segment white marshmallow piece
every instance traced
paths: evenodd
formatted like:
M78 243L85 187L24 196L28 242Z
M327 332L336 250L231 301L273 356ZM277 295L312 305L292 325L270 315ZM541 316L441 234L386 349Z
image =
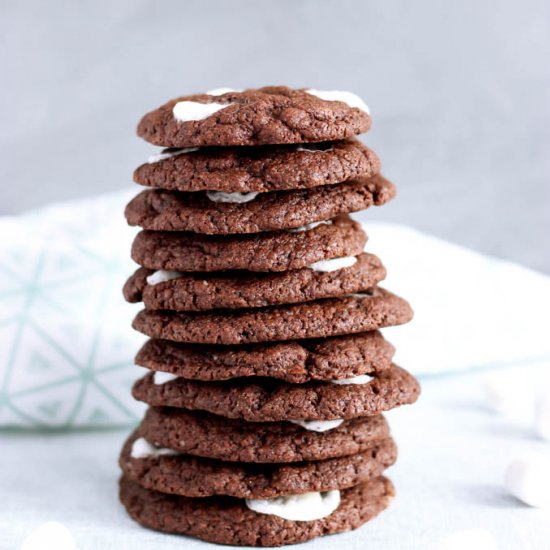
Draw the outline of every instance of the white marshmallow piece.
M170 148L162 150L161 153L149 156L148 160L148 164L153 164L172 157L196 151L200 148L196 147L190 147L188 148L176 149Z
M175 104L173 108L173 115L176 120L180 122L198 121L203 120L208 118L217 112L231 105L231 103L227 104L213 103L202 103L191 101L180 101Z
M368 383L374 379L372 376L364 374L365 375L360 375L350 378L346 379L334 380L330 381L330 383L338 385L363 385Z
M350 267L357 262L357 258L354 256L346 256L348 257L335 258L327 260L323 260L316 262L308 267L314 271L323 272L331 272Z
M226 93L235 92L242 92L242 90L239 90L226 87L220 87L206 92L207 95L216 96L220 96Z
M337 419L333 420L323 421L315 420L311 421L303 420L290 420L290 422L300 426L305 429L309 431L322 432L328 431L336 428L341 425L344 421L344 419Z
M538 436L543 439L550 442L550 393L539 397L536 404L535 411L535 430Z
M157 457L163 455L175 455L180 454L176 451L171 449L165 448L157 447L148 442L145 438L142 437L135 440L132 446L131 453L131 457L137 459L147 458L152 457Z
M157 270L146 278L146 282L150 285L154 285L181 277L183 274L177 271L163 270Z
M296 147L296 151L308 152L313 153L326 152L331 151L335 148L334 147L322 148L324 147L319 144L312 143L310 144L303 144Z
M497 376L492 376L486 381L484 386L485 400L487 407L495 412L512 421L530 425L533 423L535 413L536 393L534 388L523 380L519 380L517 376L505 376L501 374Z
M236 192L223 192L207 191L206 194L209 199L214 202L219 203L246 203L254 200L259 193L257 192L250 192L246 193Z
M325 492L314 492L297 495L278 497L270 499L246 499L246 506L250 509L261 514L275 515L291 521L311 521L323 518L333 513L338 507L340 503L340 490L333 490Z
M367 105L360 97L353 93L348 91L339 91L335 90L331 91L325 91L313 89L308 89L307 92L308 93L326 101L340 101L345 103L352 108L358 108L370 115L370 111Z
M155 385L161 385L176 379L178 378L178 376L171 373L160 371L154 371L153 376L153 380Z
M497 550L497 544L495 539L489 532L484 529L478 528L471 528L453 532L444 538L437 547L437 550Z
M66 526L58 522L52 521L42 524L32 531L23 541L19 550L77 550L76 542L72 534Z
M330 220L326 220L328 221L313 222L296 228L286 230L289 232L294 233L308 231L317 227L321 225L331 225L332 221Z
M505 485L509 492L518 499L529 506L534 507L546 508L550 506L550 456L538 454L531 454L514 460L508 467L505 473Z

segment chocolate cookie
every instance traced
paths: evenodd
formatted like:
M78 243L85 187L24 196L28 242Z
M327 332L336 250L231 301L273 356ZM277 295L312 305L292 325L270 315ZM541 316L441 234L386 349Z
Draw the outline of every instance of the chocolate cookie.
M153 370L167 372L188 379L193 379L206 381L221 380L243 377L267 377L284 380L291 383L303 383L316 380L337 380L381 371L390 367L394 349L392 345L386 341L378 331L315 340L294 341L243 346L218 346L194 344L186 344L154 339L148 340L138 353L135 360L136 364Z
M355 529L377 515L388 506L394 494L394 488L387 478L379 477L341 492L340 506L326 518L310 521L292 521L270 514L262 514L252 511L245 505L245 501L228 497L195 498L166 494L145 489L135 482L122 478L120 482L120 499L130 516L143 526L156 530L193 536L212 543L251 546L279 546L307 541L316 537Z
M346 215L327 222L320 222L313 227L285 231L246 235L222 236L213 236L182 232L172 232L140 231L132 244L132 257L139 265L153 270L200 271L240 270L257 271L284 271L306 267L318 261L361 254L366 241L366 236L358 223L353 221Z
M385 203L395 195L395 187L379 174L370 178L362 178L343 183L307 190L287 191L244 195L252 198L245 203L229 202L215 202L208 197L216 199L221 195L210 193L180 193L171 191L155 190L144 191L134 198L126 208L125 214L129 225L137 225L150 230L173 231L190 231L203 234L240 234L289 229L332 218ZM237 200L228 194L228 200Z
M305 302L323 298L335 297L365 291L373 287L385 277L385 270L378 257L368 254L362 254L357 257L352 256L344 259L325 262L319 267L323 269L344 266L334 271L319 271L317 267L274 273L245 272L180 274L177 278L155 284L147 284L147 277L154 272L145 268L138 269L130 278L124 286L124 295L129 302L143 301L146 308L155 310L196 311L224 308L253 308L273 305ZM353 263L349 267L345 267L346 263Z
M322 432L311 431L291 422L254 423L225 418L207 413L168 408L149 408L139 428L141 436L154 445L176 450L182 453L233 462L279 463L321 460L352 455L366 450L374 440L379 440L389 436L388 424L381 415L361 418L345 421L333 429Z
M143 441L145 446L149 445L136 430L127 440L122 450L119 462L124 476L147 489L190 497L206 497L214 495L226 495L238 498L267 498L352 487L382 474L384 470L395 462L397 450L393 440L389 438L373 441L364 451L350 456L303 463L277 464L232 463L180 454L155 454L147 456L132 451Z
M132 393L134 398L156 407L165 406L206 411L229 418L239 418L253 422L264 422L292 420L329 420L348 419L379 414L404 404L410 404L416 401L420 392L419 384L408 372L398 367L394 366L377 374L364 384L319 382L304 384L291 384L271 379L244 379L220 382L205 382L177 378L166 381L151 372L135 382Z
M368 131L371 123L368 108L358 97L348 93L348 97L331 92L322 92L290 89L283 86L241 91L230 91L220 94L198 94L176 98L144 116L138 125L137 134L148 142L165 147L176 147L287 144L340 140Z
M139 184L173 191L215 191L249 193L312 188L346 181L355 178L372 176L380 171L380 161L374 152L355 139L347 141L312 144L300 146L282 146L187 149L168 149L151 158L134 172L134 181Z
M333 298L298 304L257 309L239 310L228 310L220 312L195 313L143 310L139 312L133 322L134 328L150 337L189 343L220 344L239 344L324 337L363 332L404 323L412 319L412 310L406 301L381 288L376 288L369 292L340 298Z

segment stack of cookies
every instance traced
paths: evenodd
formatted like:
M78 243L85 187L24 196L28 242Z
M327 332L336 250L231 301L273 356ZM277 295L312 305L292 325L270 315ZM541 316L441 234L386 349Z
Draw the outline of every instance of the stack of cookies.
M141 266L124 285L126 300L145 304L132 326L150 338L138 353L135 363L150 370L133 388L135 398L150 405L145 417L122 449L120 497L130 516L146 527L225 544L279 546L356 528L386 508L395 491L382 472L396 460L396 449L382 412L416 400L420 389L413 376L392 363L393 348L378 329L410 321L413 314L407 302L377 285L386 275L379 258L363 251L368 236L348 214L387 202L395 193L395 187L381 175L379 158L353 136L368 130L371 122L367 106L353 93L269 87L243 91L221 89L176 99L145 115L138 127L138 134L150 143L166 148L135 171L134 181L149 188L131 200L125 212L129 224L142 227L132 246L132 258Z

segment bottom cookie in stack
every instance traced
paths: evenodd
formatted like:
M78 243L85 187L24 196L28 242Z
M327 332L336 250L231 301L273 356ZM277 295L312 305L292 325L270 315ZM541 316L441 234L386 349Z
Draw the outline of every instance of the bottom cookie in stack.
M336 508L331 514L320 519L302 521L290 520L275 515L271 512L258 513L248 508L248 502L228 497L212 497L201 499L170 495L144 489L138 484L123 478L120 484L120 498L130 516L143 526L166 532L188 535L214 543L249 546L278 546L303 542L321 536L355 529L380 513L387 507L394 493L392 483L386 478L380 477L337 493L330 492L317 495L307 495L309 509L337 504Z
M355 529L387 508L393 494L392 483L381 475L396 460L396 449L386 422L381 415L344 421L335 428L323 432L311 431L290 422L256 423L230 419L206 413L164 407L149 409L140 427L130 437L123 448L120 459L123 476L120 483L120 497L130 516L144 526L162 531L190 535L215 543L257 546L276 546L301 542L320 536Z

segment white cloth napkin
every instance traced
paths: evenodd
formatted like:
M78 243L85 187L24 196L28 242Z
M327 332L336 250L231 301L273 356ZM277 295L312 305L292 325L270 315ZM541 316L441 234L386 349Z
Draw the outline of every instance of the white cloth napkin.
M120 289L135 267L128 254L135 230L127 227L123 215L124 204L137 192L133 190L48 207L15 217L0 217L0 342L0 426L31 427L105 427L130 425L137 421L143 408L130 397L130 386L141 371L133 365L133 357L144 338L129 327L139 306L124 303ZM495 367L550 358L549 326L546 312L550 310L550 278L513 264L493 259L398 225L366 222L367 250L378 254L389 271L383 286L409 299L416 313L412 324L384 330L386 336L397 348L396 361L417 375L431 375L471 369Z
M515 365L521 363L531 363L550 358L550 322L547 317L550 306L550 277L510 262L490 257L401 225L371 223L367 221L363 225L369 237L366 248L380 257L389 272L382 285L409 300L415 312L414 320L406 325L385 329L385 336L397 347L396 362L416 374L444 374L459 371Z

